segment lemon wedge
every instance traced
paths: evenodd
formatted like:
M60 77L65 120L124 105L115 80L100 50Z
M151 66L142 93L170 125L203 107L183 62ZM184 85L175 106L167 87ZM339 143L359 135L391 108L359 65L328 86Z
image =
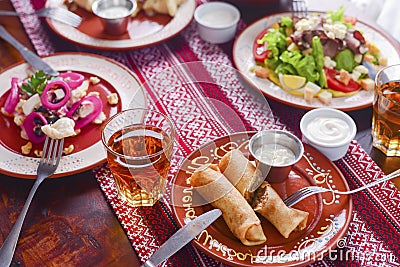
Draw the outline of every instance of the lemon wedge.
M295 90L300 88L303 87L306 82L306 78L304 77L294 75L282 74L284 75L280 74L279 75L280 82L283 88L287 90Z

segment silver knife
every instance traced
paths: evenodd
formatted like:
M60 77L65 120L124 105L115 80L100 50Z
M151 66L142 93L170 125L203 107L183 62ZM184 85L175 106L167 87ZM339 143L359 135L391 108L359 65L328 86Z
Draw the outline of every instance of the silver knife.
M0 37L9 43L15 48L19 51L22 56L34 69L39 70L43 70L45 74L53 76L57 76L59 73L42 60L41 58L24 46L15 39L12 35L8 33L4 27L0 25Z
M216 219L220 217L222 213L220 209L214 209L205 213L191 221L180 229L173 235L140 267L155 267L171 256L182 248L216 220Z

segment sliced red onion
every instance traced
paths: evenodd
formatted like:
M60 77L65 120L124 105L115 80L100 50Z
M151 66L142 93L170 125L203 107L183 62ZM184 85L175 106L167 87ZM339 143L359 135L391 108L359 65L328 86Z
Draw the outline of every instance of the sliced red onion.
M77 102L73 104L73 105L67 113L66 116L72 118L73 120L73 115L80 107L82 103L82 102L87 101L92 103L94 108L92 113L91 113L83 118L78 118L75 122L75 128L76 130L81 128L85 126L95 120L99 115L102 112L103 106L101 99L98 96L94 95L90 95L83 98Z
M26 116L26 117L22 125L22 126L26 133L30 141L34 144L38 144L44 142L46 136L44 133L42 136L38 136L35 132L34 130L37 125L35 122L35 119L40 119L43 124L44 125L48 124L46 119L41 113L37 112L33 112Z
M41 97L41 101L43 106L51 110L57 110L66 104L69 99L71 94L71 90L68 84L62 80L55 80L50 82L49 82L44 89L42 94ZM65 94L64 98L60 101L56 103L53 103L49 101L48 95L48 91L57 89L60 88L64 90Z
M66 82L69 85L71 89L75 89L80 86L83 82L84 81L84 77L82 74L74 72L67 72L59 74L61 75L58 76L61 77L65 83Z
M19 90L20 90L18 86L19 79L15 77L13 77L11 81L11 85L10 92L5 102L4 107L4 111L9 114L15 113L14 112L16 107L19 101Z

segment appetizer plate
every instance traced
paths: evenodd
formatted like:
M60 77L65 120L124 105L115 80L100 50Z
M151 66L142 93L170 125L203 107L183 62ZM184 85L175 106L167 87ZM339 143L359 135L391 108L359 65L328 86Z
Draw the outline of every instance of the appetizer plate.
M78 7L72 10L72 5L62 0L49 0L45 3L47 7L55 6L67 8L82 17L83 21L79 27L75 28L53 20L45 19L52 30L61 37L73 43L90 48L109 50L121 50L136 49L160 43L169 39L180 33L183 29L187 27L192 20L196 4L195 0L187 0L179 6L176 14L172 19L169 15L157 14L151 17L145 15L143 11L131 19L128 25L128 31L123 35L115 36L104 33L100 19L90 12L82 8Z
M334 253L337 247L341 249L341 240L347 231L351 220L352 208L352 201L350 196L341 196L330 193L311 196L296 204L295 208L309 212L307 227L302 231L293 233L286 239L265 219L259 216L267 240L264 244L256 246L245 246L231 233L223 219L220 218L193 240L194 245L215 259L231 266L303 266L321 259L329 252ZM249 155L248 147L249 139L255 132L245 132L219 138L206 144L192 153L183 163L173 182L172 194L173 212L179 225L184 226L188 220L196 217L213 208L210 204L202 205L196 205L196 194L189 184L188 179L196 168L204 164L217 163L224 154L233 149L239 148L245 155ZM281 197L285 198L302 187L314 185L342 190L349 190L347 182L336 166L323 155L308 145L304 143L305 151L303 157L293 168L285 182L271 184ZM282 218L283 221L291 218Z
M90 85L89 91L98 91L103 102L103 111L108 118L119 111L127 108L131 106L138 107L145 107L147 104L146 98L140 82L136 75L123 65L113 60L101 56L84 53L59 53L43 58L49 65L59 71L71 71L78 72L84 75L86 79L94 76L99 78L100 82L94 85ZM52 177L61 177L81 172L92 168L106 161L106 154L101 141L101 131L102 125L91 124L82 128L81 133L73 137L65 138L64 148L73 145L74 149L72 153L61 158L59 166L56 172ZM34 145L31 153L27 156L21 154L21 146L28 142L20 137L20 127L16 126L11 117L0 114L0 127L2 131L0 138L0 173L16 177L31 179L36 178L36 171L39 160L33 153L34 149L42 150L42 144ZM0 89L0 106L2 107L7 97L12 77L17 77L21 79L25 78L33 71L27 63L20 63L9 68L0 73L0 82L3 86ZM119 97L119 102L116 106L108 104L106 96L112 93L117 93Z
M288 93L269 80L256 77L251 70L255 65L252 52L253 43L258 34L267 28L271 27L275 23L279 21L282 16L291 16L291 13L285 12L270 15L259 20L248 26L238 37L235 41L233 48L233 60L236 67L250 85L262 91L268 97L288 105L304 109L310 109L328 106L321 103L318 99L314 99L311 103L306 102L301 96L296 96ZM356 28L360 30L366 38L377 46L388 60L389 65L400 62L400 51L394 40L379 30L362 22L357 22ZM338 97L334 98L328 107L335 108L348 111L361 109L372 105L373 95L373 91L362 91L350 97Z

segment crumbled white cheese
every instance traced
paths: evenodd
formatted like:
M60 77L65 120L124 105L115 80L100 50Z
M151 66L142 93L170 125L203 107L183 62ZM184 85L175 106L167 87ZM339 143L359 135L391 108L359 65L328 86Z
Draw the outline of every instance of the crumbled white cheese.
M60 88L53 91L54 95L55 93L55 98L58 99L63 99L65 96L66 95L64 90Z
M71 96L70 100L71 104L72 104L78 101L85 96L86 96L87 91L89 87L89 82L88 80L84 80L82 84L75 89L73 90L71 90Z
M347 30L346 26L342 23L338 22L333 23L335 24L325 23L324 22L323 27L328 37L332 39L338 38L339 39L344 39L346 35L347 31Z
M361 74L360 72L354 69L352 73L350 75L353 80L356 81L360 78Z
M336 66L336 62L329 57L327 56L325 56L324 59L324 66L327 68L332 69Z
M23 112L25 115L29 115L33 110L41 105L41 100L39 94L35 94L29 98L24 104L23 102L22 108Z
M368 74L368 70L365 66L361 65L359 65L355 67L353 71L357 71L361 73L362 74Z
M78 115L80 118L84 118L90 114L94 111L94 107L92 102L88 101L83 101L79 109Z
M304 18L300 20L295 24L295 27L296 31L304 31L311 30L313 26L313 25L312 21L309 20L305 18Z
M75 131L74 129L75 123L72 119L65 117L63 117L56 121L55 123L42 126L41 129L45 134L51 138L55 139L59 139L75 135Z
M101 112L98 117L94 120L93 121L94 124L100 124L104 121L106 120L106 116L104 112Z

